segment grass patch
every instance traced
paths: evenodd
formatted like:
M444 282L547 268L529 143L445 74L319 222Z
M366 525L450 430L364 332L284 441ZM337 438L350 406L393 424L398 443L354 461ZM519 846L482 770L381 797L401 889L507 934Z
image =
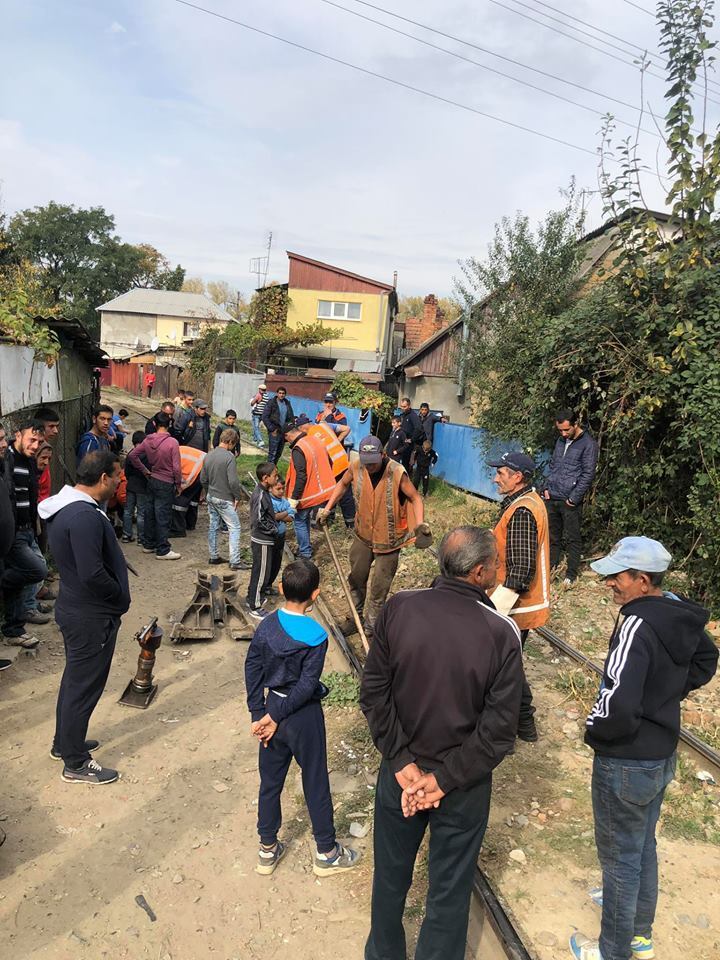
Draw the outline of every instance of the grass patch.
M699 739L703 740L706 744L715 750L720 752L720 723L710 727L700 727L692 724L687 726L688 730L696 735Z
M350 674L338 672L330 672L322 675L322 682L329 688L329 693L323 702L329 705L340 706L346 706L357 705L359 698L359 680Z
M564 669L560 670L554 680L554 686L561 692L565 694L568 700L572 699L588 714L597 696L599 680L596 676L591 675L582 668L575 669Z
M713 799L713 793L696 779L696 764L679 751L677 759L676 780L668 787L662 807L661 818L663 833L670 838L712 843L720 845L720 815Z

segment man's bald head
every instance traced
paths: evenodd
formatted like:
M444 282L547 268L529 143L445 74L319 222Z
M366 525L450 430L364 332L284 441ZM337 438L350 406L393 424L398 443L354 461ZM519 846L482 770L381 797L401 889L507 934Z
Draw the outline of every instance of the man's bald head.
M497 547L492 531L488 529L467 525L450 530L444 537L439 548L439 561L442 577L465 580L487 590L495 584L497 565Z

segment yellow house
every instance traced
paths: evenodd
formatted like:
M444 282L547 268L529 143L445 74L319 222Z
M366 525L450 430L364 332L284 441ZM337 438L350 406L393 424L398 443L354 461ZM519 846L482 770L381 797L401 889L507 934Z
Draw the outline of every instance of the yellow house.
M394 320L397 313L397 295L394 285L372 280L343 269L288 251L289 265L288 291L290 302L287 321L290 327L320 322L328 327L342 330L342 336L314 346L288 348L286 352L303 365L378 374L383 375L392 342Z

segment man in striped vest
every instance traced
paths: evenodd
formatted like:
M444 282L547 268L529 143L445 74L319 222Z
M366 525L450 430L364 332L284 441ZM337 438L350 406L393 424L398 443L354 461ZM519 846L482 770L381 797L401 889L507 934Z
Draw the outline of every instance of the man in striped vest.
M371 635L375 621L387 597L398 565L400 548L413 544L420 549L430 546L432 539L429 526L424 521L424 507L422 499L403 466L385 456L382 444L378 437L367 436L359 444L359 460L354 460L336 487L325 507L318 515L318 524L326 523L332 509L348 489L352 488L356 504L355 535L350 551L351 572L348 581L356 608L361 615L365 606L364 620L367 633ZM372 581L369 574L374 567Z
M298 557L309 559L313 556L310 540L310 519L313 508L325 504L335 487L335 478L331 467L330 458L325 446L317 437L307 435L300 429L310 423L309 418L302 414L297 419L286 423L284 431L284 438L290 446L291 460L286 479L286 493L292 507L296 510L294 524L298 547Z
M498 612L511 617L520 630L523 647L530 629L544 625L549 617L549 537L547 511L543 500L531 485L535 464L531 458L519 451L510 451L488 464L497 470L494 481L503 497L500 518L494 530L499 556L497 587L489 594ZM517 737L528 742L534 742L538 739L530 686L525 678Z

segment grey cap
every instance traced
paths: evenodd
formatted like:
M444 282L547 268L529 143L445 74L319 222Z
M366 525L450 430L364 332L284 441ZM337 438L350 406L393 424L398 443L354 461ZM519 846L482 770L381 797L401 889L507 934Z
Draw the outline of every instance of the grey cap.
M201 399L194 399L193 406L198 409L208 409L208 404L205 400Z
M376 465L382 462L383 456L383 447L381 442L378 437L372 436L368 436L361 440L359 447L359 456L360 462L364 465Z

